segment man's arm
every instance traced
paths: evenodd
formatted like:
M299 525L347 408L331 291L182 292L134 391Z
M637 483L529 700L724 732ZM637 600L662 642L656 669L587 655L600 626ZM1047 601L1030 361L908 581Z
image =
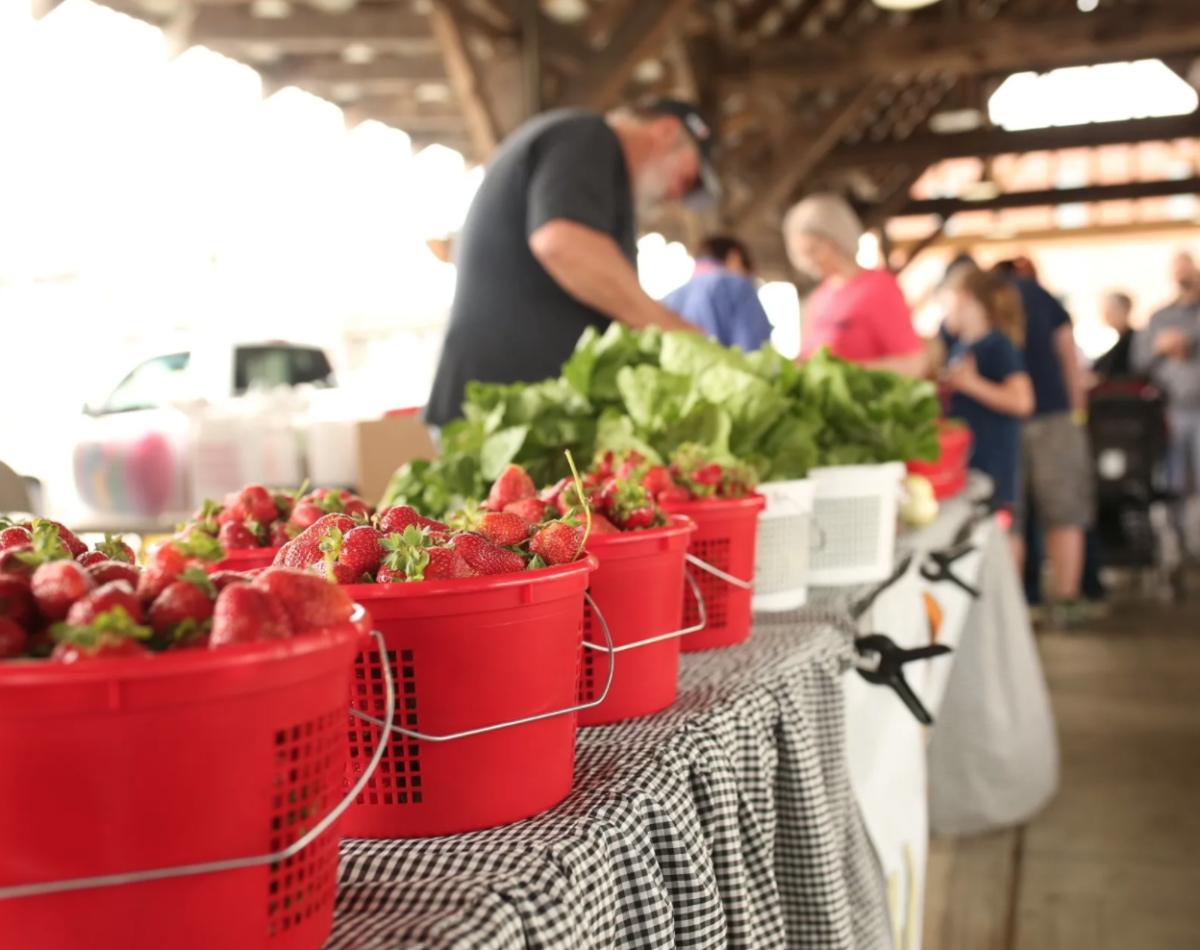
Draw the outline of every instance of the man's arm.
M529 236L529 246L534 256L561 287L575 299L634 329L656 326L666 331L682 330L692 332L700 331L651 298L641 286L636 272L613 239L607 235L567 219L554 219L540 226Z
M928 375L930 366L928 353L923 342L921 348L910 353L891 356L872 361L864 362L863 366L869 369L879 371L889 371L901 375L919 378L923 378Z
M1087 409L1087 397L1083 374L1080 367L1071 324L1067 323L1060 326L1054 331L1053 342L1056 355L1061 368L1070 408L1073 412Z

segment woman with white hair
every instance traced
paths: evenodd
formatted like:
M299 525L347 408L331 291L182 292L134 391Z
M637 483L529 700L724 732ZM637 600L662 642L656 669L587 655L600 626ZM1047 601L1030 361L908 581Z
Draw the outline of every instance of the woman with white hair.
M913 327L911 311L895 278L889 271L864 269L857 262L858 245L863 232L862 223L847 202L835 194L817 194L804 199L790 210L784 221L784 235L790 259L797 268L822 282L807 300L800 360L806 359L825 346L835 355L873 369L886 370L917 377L927 373L926 346Z

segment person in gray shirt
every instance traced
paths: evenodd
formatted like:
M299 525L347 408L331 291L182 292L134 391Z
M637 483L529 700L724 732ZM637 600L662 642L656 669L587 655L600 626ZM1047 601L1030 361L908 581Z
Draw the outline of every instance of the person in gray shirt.
M1179 293L1175 301L1154 314L1145 329L1134 336L1131 362L1136 373L1148 376L1167 398L1170 439L1169 467L1172 486L1183 495L1200 487L1200 270L1191 254L1182 251L1174 257L1172 271Z

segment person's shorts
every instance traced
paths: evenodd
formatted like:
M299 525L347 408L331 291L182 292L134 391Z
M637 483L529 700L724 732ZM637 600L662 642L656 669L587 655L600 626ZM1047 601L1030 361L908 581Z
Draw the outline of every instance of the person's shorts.
M1022 439L1024 481L1032 498L1039 522L1044 529L1073 527L1088 528L1093 524L1095 508L1095 477L1086 430L1075 423L1068 412L1029 419L1023 426Z

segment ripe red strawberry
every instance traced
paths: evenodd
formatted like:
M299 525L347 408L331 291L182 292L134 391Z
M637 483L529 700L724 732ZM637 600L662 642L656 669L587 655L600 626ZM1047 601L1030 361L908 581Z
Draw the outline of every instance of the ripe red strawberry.
M360 519L364 521L369 519L371 514L370 507L360 499L353 497L344 502L344 510L346 514L356 519Z
M201 571L187 571L180 579L169 584L153 603L149 612L149 622L155 633L164 634L172 632L177 626L189 621L195 626L201 625L213 615L213 600L217 592L209 577Z
M612 477L614 472L615 460L614 452L610 450L602 454L597 460L595 464L595 472L600 478L605 479Z
M71 557L77 557L87 552L88 548L76 535L64 526L57 522L53 521L49 521L48 523L58 529L58 536L60 540L70 553Z
M152 631L136 622L128 613L123 605L117 604L113 609L98 613L88 624L56 623L50 628L50 636L59 643L53 650L51 658L60 662L71 662L102 657L122 657L144 655L148 651L143 641L152 636ZM114 589L125 585L113 584Z
M237 504L246 514L245 520L267 525L274 521L278 514L275 502L268 490L261 485L251 484L242 488L237 496Z
M146 562L147 570L156 569L169 574L173 577L187 569L187 560L184 554L174 542L174 539L166 539L151 546L147 553Z
M363 572L357 572L347 564L337 561L331 562L327 560L321 560L312 565L311 570L316 574L327 581L343 585L363 583Z
M386 567L381 567L376 576L377 583L384 583L403 582L407 580L407 576L403 571L393 570Z
M260 547L259 539L244 523L234 522L228 522L220 527L218 534L218 540L226 551L251 549Z
M25 651L29 639L27 633L19 624L9 617L0 617L0 660L9 659L19 656Z
M290 568L303 569L323 559L324 555L320 547L321 541L315 536L305 538L297 538L281 549L274 561L272 566L284 566Z
M522 571L526 567L524 560L520 555L494 544L486 538L476 534L461 534L452 539L451 546L473 570L482 575L495 575Z
M122 609L133 623L141 623L143 616L142 606L132 587L126 581L115 581L100 586L72 605L66 616L67 623L80 626L92 625L99 616L115 609Z
M714 463L703 466L691 473L691 479L701 485L712 487L720 486L722 479L723 471L721 466Z
M0 531L0 550L5 550L20 546L26 546L31 544L32 536L29 530L18 526L13 526Z
M28 578L14 575L0 575L0 616L8 619L23 627L30 627L33 623L36 613L36 606Z
M620 529L615 526L606 516L595 511L591 515L591 535L620 533ZM581 515L573 519L579 522L579 530L582 532L586 530L586 519Z
M486 507L494 511L505 510L506 506L525 499L535 499L537 494L532 478L519 465L509 464L492 486Z
M98 586L115 581L123 581L127 583L136 591L138 587L141 570L133 564L107 559L91 566L86 569Z
M382 537L376 529L364 525L355 528L346 533L342 542L341 551L337 558L339 563L346 566L357 577L366 574L374 574L378 569L386 553L381 543Z
M293 509L289 521L302 529L309 528L325 515L325 510L309 502L301 502Z
M288 638L293 633L287 614L278 598L270 593L250 585L235 584L221 591L216 600L212 618L212 629L209 641L210 649L228 645ZM333 589L327 582L314 577L316 582Z
M106 533L104 542L99 543L95 546L95 550L112 560L132 564L136 563L136 556L133 550L121 537Z
M107 555L99 551L92 551L84 554L75 559L82 566L86 568L101 563L111 560Z
M547 512L546 506L539 500L535 498L528 498L506 505L503 510L504 512L516 514L528 524L533 525L540 523L546 518Z
M26 561L23 556L33 557L35 553L33 545L20 545L0 552L0 573L31 577L38 565L36 561Z
M169 585L176 581L183 571L173 571L154 566L149 566L140 573L137 582L137 593L141 601L147 605L153 603Z
M85 569L73 560L61 560L43 564L34 572L31 582L32 593L41 613L47 620L56 621L64 619L73 603L82 598L95 588L95 582Z
M638 452L634 451L628 453L620 462L616 467L612 476L621 481L626 481L632 479L640 468L645 464L646 458Z
M488 512L480 518L478 529L480 534L495 545L507 546L521 544L529 538L529 525L520 515L512 512Z
M666 491L675 485L668 468L662 465L654 465L649 468L642 477L641 484L651 495L656 497L660 492Z
M218 571L211 575L209 579L217 592L219 592L232 584L246 584L250 583L251 578L245 574L234 571Z
M415 580L423 579L428 581L439 580L459 579L476 576L478 572L467 562L459 552L449 547L432 547L425 551L428 561L418 573L410 574L410 579Z
M622 482L615 479L605 490L603 497L604 511L611 522L622 530L635 530L651 527L656 521L658 514L653 498L643 486L636 482Z
M124 658L148 655L149 649L137 639L123 638L112 639L102 638L93 646L86 646L67 642L59 643L54 649L50 659L66 664L94 659L109 658Z
M388 508L381 512L376 518L379 531L385 535L396 534L402 534L409 525L417 525L421 518L420 514L412 507L400 505Z
M353 518L341 513L324 514L308 528L303 531L297 538L316 537L319 541L331 527L336 528L344 534L350 531L358 525Z
M573 562L582 550L579 536L574 528L561 521L555 521L541 528L533 535L529 547L531 553L540 556L549 566Z
M657 493L655 497L659 505L665 505L686 503L692 501L694 497L690 491L685 487L680 485L674 485Z
M295 535L298 531L297 527L281 521L273 524L270 529L268 541L268 547L281 547L289 542Z
M348 622L354 611L354 603L341 586L331 583L314 573L275 567L266 570L254 579L251 586L274 595L282 605L296 633ZM222 595L239 588L233 587L223 591Z

